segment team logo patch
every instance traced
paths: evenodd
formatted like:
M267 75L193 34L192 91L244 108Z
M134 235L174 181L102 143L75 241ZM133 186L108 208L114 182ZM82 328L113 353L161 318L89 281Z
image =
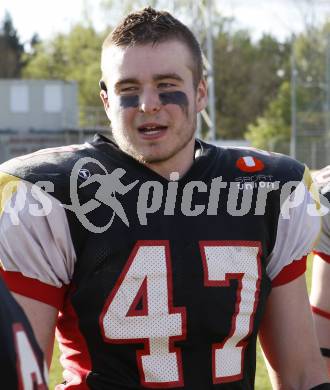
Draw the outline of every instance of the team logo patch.
M91 177L91 174L89 170L85 169L80 169L79 173L78 174L79 177L85 180L86 180Z
M244 172L255 172L262 171L264 168L264 163L260 160L254 157L250 156L245 156L237 160L236 165L237 168Z

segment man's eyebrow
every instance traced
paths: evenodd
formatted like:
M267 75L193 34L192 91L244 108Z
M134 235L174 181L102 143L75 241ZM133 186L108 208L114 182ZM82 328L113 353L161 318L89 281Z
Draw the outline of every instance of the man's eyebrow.
M125 84L137 84L140 82L135 78L125 78L127 79L122 79L115 83L115 87L116 89L122 85Z
M183 82L182 76L181 78L177 73L165 73L163 74L157 74L153 76L153 80L155 81L159 81L165 79L172 79Z
M153 76L153 80L156 81L158 81L166 79L173 79L178 81L183 82L183 79L176 73L166 73L162 74L157 74ZM135 78L124 78L126 79L122 79L116 82L114 87L117 89L121 86L125 84L139 84L139 80Z

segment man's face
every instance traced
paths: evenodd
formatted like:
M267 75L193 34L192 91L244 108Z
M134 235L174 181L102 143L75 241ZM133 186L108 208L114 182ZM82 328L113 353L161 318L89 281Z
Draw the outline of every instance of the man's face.
M187 153L193 153L194 135L196 124L196 114L204 108L207 102L205 81L201 81L196 89L193 84L192 63L191 55L185 45L178 41L168 41L154 46L151 44L125 48L113 46L104 51L102 61L103 73L107 87L107 93L101 91L101 96L107 114L111 122L114 137L117 143L122 150L140 161L148 164L179 160L187 157Z

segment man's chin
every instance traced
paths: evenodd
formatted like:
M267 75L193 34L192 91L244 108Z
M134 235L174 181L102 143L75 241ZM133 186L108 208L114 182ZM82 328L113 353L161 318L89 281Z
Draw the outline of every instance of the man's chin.
M139 161L144 164L148 165L153 164L159 164L164 162L168 160L173 156L169 155L163 155L165 156L159 155L156 156L152 155L142 155L142 154L138 157L138 161Z
M129 147L125 150L127 154L134 158L141 163L147 165L155 165L164 163L170 160L180 153L188 144L191 140L191 137L187 142L183 142L174 148L165 148L165 144L157 144L153 145L148 148L135 148Z
M144 164L155 164L164 162L168 160L176 154L176 151L169 152L158 150L153 150L152 152L148 151L140 150L136 150L132 151L131 156L138 160L140 162Z

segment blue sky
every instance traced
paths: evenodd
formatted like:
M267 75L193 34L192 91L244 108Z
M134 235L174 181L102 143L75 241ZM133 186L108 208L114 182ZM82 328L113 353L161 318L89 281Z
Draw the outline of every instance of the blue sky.
M269 32L283 40L293 32L298 32L302 30L306 19L310 22L320 23L330 15L330 0L231 0L213 0L224 16L233 16L236 21L235 27L248 28L256 39L264 32ZM44 39L50 37L59 31L68 31L72 25L83 18L86 11L95 24L101 28L105 26L106 20L98 5L100 0L27 0L0 0L0 20L4 17L5 9L9 11L13 18L14 24L17 29L22 41L28 40L36 31Z

